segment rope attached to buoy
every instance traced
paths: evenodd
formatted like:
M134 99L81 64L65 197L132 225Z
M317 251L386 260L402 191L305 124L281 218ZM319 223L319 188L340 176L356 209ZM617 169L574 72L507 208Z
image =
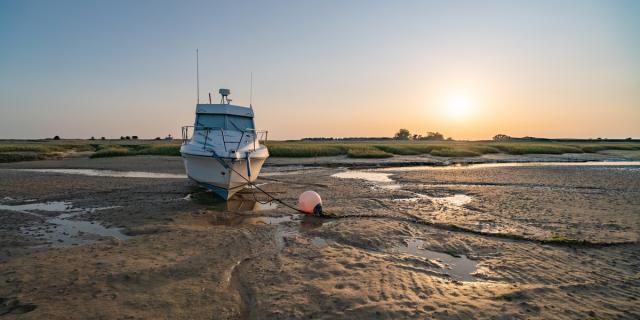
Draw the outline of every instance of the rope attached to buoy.
M309 214L287 203L264 190L251 181L239 172L235 170L232 166L230 166L220 157L212 149L212 156L218 160L224 167L234 172L239 176L245 180L248 184L257 190L264 194L271 199L264 203L271 202L275 202L279 203L284 206L297 212L303 214ZM335 216L334 214L324 213L321 206L319 205L313 209L313 215L321 217L328 217ZM254 194L254 198L258 202L262 203L255 198L255 192Z

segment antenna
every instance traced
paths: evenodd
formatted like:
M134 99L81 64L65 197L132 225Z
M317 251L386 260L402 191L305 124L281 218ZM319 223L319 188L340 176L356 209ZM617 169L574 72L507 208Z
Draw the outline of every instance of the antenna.
M253 72L251 72L250 83L250 107L252 110L252 99L253 83Z
M197 72L197 102L199 105L199 56L198 49L196 49L196 62L197 68L196 66Z

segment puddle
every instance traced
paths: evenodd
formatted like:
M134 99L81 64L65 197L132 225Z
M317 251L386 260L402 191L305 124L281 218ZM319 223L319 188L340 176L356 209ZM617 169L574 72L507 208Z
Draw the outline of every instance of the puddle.
M363 170L359 171L353 171L345 171L334 174L331 176L334 177L344 179L359 179L374 183L378 187L391 190L401 190L402 186L394 182L396 181L390 178L393 173L387 173L368 171ZM416 202L424 199L428 199L437 204L448 206L460 207L472 201L472 197L462 194L457 194L445 197L433 197L407 190L402 190L403 191L412 194L413 196L406 198L393 199L393 201L402 202Z
M385 189L393 190L397 190L401 188L400 184L396 184L394 180L389 177L393 174L389 173L385 173L369 171L353 171L350 170L341 172L332 175L332 177L344 179L358 179L367 181L372 183L376 186Z
M447 206L456 207L460 207L470 203L473 199L472 197L464 194L455 194L450 196L442 197L434 197L410 191L404 191L411 193L414 197L392 199L396 202L417 202L421 200L427 200L431 201L436 204Z
M295 175L307 173L311 173L318 172L326 170L326 168L318 167L291 166L284 167L269 167L267 171L260 172L260 176L267 177L272 176Z
M455 195L444 197L429 197L429 199L436 203L452 206L462 206L471 202L473 198L467 195L461 194L455 194Z
M300 229L303 230L307 231L315 229L320 227L324 225L329 225L333 223L337 220L317 217L312 216L308 215L303 215L303 216L300 223Z
M259 217L251 218L247 219L247 222L253 224L260 224L275 225L279 225L287 222L294 221L293 217L291 216L283 216L281 217Z
M422 249L423 241L418 239L408 239L404 245L393 248L393 252L408 254L438 261L444 264L445 268L440 271L450 276L455 280L469 282L479 280L471 274L476 271L477 262L470 259L463 255L456 257L446 253Z
M54 226L42 228L43 227L31 227L23 228L22 232L27 235L46 241L52 246L56 247L85 244L95 241L102 237L113 237L122 240L130 238L123 234L119 228L107 228L95 222L72 220L60 218L47 219L48 223L54 224Z
M260 183L253 185L249 185L244 188L249 189L256 189L257 186L258 188L268 184L270 184L270 182L263 182L265 183ZM277 182L271 182L271 184L278 184L281 182Z
M253 211L255 212L260 211L264 211L273 210L278 208L277 202L269 202L263 203L253 200L237 200L233 199L228 201L214 205L213 208L214 209L222 211L241 212L246 211Z
M74 208L71 202L59 201L50 201L52 202L36 203L28 203L17 205L12 205L0 204L0 210L4 210L32 214L39 212L65 212L57 217L68 218L77 215L77 213L92 212L114 208L118 208L120 206L112 206L89 208ZM27 202L32 202L37 200L27 200Z
M80 208L74 208L70 202L54 201L53 202L37 203L30 203L18 205L10 205L0 204L0 210L17 211L15 212L32 213L28 211L35 211L58 212L71 212L84 211Z
M268 202L261 202L254 199L246 199L235 195L232 199L225 201L220 199L210 191L208 190L191 193L181 199L188 201L192 201L199 204L208 206L210 209L218 211L240 212L255 211L253 212L273 210L279 208L278 204L274 201Z
M86 176L107 177L141 178L171 179L187 179L186 174L178 174L160 173L136 171L117 171L109 170L87 169L9 169L12 170L26 172L52 173L65 174L82 175Z
M345 172L340 172L332 175L332 177L340 178L353 179L359 179L368 181L372 182L387 183L391 183L395 181L388 177L392 174L367 171L343 171Z
M117 206L86 208L74 208L71 202L57 201L52 202L34 203L30 203L15 205L0 204L0 210L5 210L29 214L45 218L45 225L40 225L25 227L21 228L21 232L26 235L45 241L52 246L58 247L83 244L92 242L102 237L114 237L123 240L128 239L128 236L124 235L119 228L107 228L96 222L88 221L72 220L72 218L82 214L108 209L117 208ZM54 217L47 217L37 214L40 212L58 212L59 214Z
M416 171L443 170L470 169L493 168L518 167L542 167L551 166L574 167L596 167L600 166L615 167L636 167L640 166L640 161L601 161L579 162L553 162L520 162L498 163L459 164L444 166L417 166L395 167L375 169L378 172L393 172Z
M264 216L238 215L236 214L214 214L207 218L210 225L216 225L232 226L247 225L256 225L260 224L273 225L280 225L289 222L294 221L298 221L297 217L289 215L276 217Z

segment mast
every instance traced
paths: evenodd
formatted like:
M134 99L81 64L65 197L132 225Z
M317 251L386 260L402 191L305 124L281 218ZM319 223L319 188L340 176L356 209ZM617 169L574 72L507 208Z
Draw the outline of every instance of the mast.
M199 56L198 49L196 49L196 62L197 80L197 104L199 104Z

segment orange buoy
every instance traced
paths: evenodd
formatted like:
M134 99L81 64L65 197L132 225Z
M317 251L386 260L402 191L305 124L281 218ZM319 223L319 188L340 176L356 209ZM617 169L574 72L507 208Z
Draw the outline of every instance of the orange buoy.
M322 201L320 195L314 191L305 191L300 195L298 205L298 209L303 212L310 214L314 214L321 215L322 213Z

